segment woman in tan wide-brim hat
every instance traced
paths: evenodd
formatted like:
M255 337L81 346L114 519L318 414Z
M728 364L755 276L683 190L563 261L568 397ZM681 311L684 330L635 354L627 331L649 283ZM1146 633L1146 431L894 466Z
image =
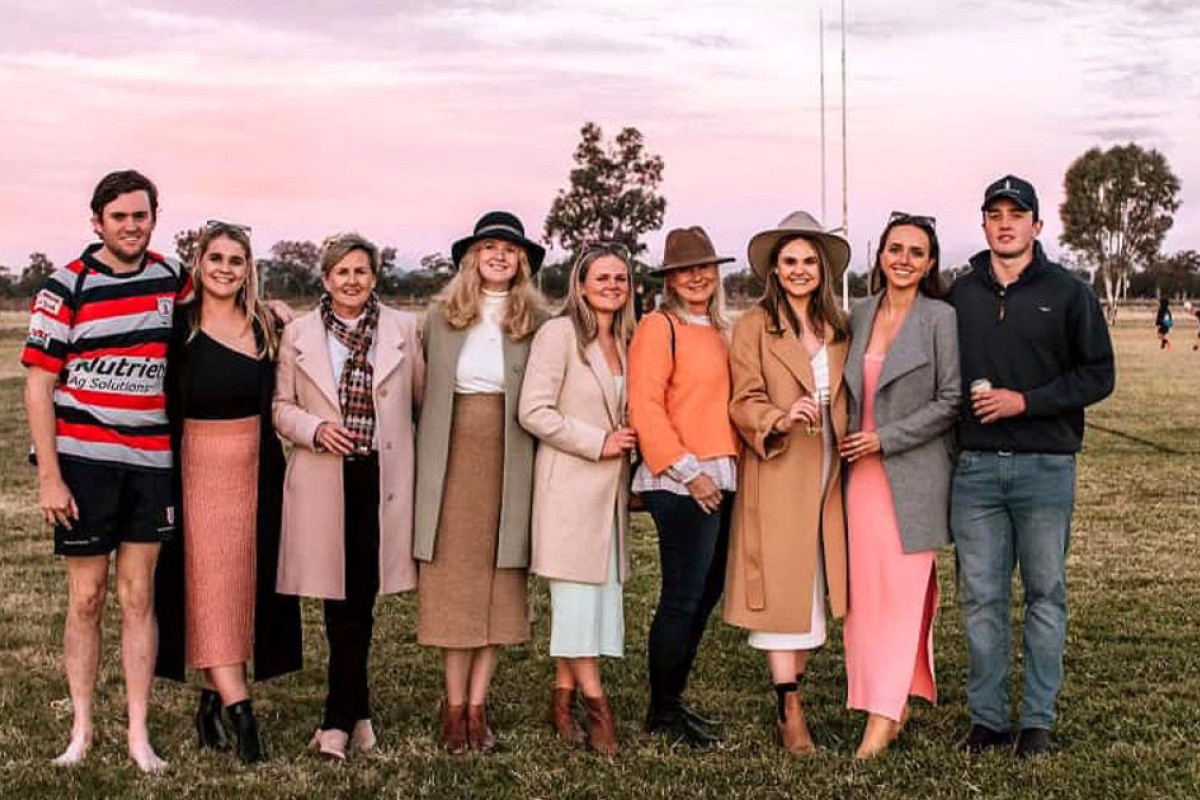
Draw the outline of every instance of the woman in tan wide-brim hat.
M707 746L717 741L712 722L684 705L682 696L708 617L721 595L733 492L736 488L737 437L729 420L730 379L719 265L733 259L718 256L702 228L675 229L668 234L663 264L653 271L665 275L662 310L645 315L634 334L629 355L630 414L643 460L635 475L632 490L640 494L657 527L663 585L649 636L650 705L646 729L695 746Z
M794 211L775 228L756 234L749 243L749 265L767 286L763 298L737 322L731 344L732 399L729 413L746 446L739 468L740 490L734 507L724 611L726 622L750 630L749 645L765 652L776 694L781 741L789 752L800 754L814 749L803 715L799 686L810 652L825 643L825 593L835 617L845 613L847 563L840 470L836 442L846 433L847 413L841 378L849 342L848 322L835 301L834 285L848 263L851 249L844 239L825 230L810 214Z

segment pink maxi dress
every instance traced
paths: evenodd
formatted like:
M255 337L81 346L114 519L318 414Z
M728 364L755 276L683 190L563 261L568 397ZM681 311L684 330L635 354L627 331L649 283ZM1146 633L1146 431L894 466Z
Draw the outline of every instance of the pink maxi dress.
M847 706L899 721L910 694L936 703L936 689L933 664L932 620L939 602L934 550L909 554L903 552L891 490L880 453L873 454L850 465L847 499L849 559L849 604L843 628L848 689ZM874 399L885 357L866 353L863 368L863 431L875 431Z

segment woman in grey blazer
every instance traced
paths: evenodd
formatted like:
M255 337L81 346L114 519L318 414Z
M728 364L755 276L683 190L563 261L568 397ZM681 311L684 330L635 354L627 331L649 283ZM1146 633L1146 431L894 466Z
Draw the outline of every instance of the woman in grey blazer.
M939 597L934 563L937 549L949 543L948 516L953 444L951 435L961 396L956 320L953 309L940 298L945 294L938 272L938 245L933 218L894 213L883 231L870 283L873 294L855 306L851 315L852 342L843 374L850 401L849 433L839 447L848 468L846 496L849 555L849 600L844 632L849 707L870 714L856 756L866 759L883 751L899 734L907 717L910 694L936 702L932 646L932 624Z

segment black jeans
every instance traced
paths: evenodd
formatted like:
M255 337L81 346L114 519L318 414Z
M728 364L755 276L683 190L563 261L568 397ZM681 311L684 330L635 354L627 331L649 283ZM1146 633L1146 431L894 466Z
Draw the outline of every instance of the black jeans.
M705 514L692 497L664 491L649 491L641 495L657 527L662 579L660 598L650 630L648 647L651 703L657 705L679 699L682 695L710 614L720 598L724 585L733 495L726 491L719 511Z
M350 734L357 720L371 718L368 679L368 661L373 628L373 610L379 587L379 467L377 455L344 460L343 487L345 538L345 599L324 601L324 624L329 647L328 686L322 729L340 729Z

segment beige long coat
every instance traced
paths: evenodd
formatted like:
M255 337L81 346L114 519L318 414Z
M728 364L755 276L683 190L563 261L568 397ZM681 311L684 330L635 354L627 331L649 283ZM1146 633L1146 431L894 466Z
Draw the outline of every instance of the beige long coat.
M629 457L600 459L606 437L625 419L625 404L618 401L615 381L598 341L591 342L585 350L586 362L579 354L575 329L570 319L562 316L544 324L532 342L519 404L519 423L539 440L534 476L531 571L544 577L599 585L606 582L614 532L614 514L618 526L619 578L623 583L628 576L627 515L629 480Z
M429 307L425 318L423 340L428 367L427 390L418 427L417 440L418 468L413 543L413 556L420 561L433 561L436 548L436 538L448 460L457 363L468 330L451 327L436 304ZM496 567L525 569L529 566L534 440L517 422L517 405L532 336L516 342L503 335L505 432L502 500ZM539 324L545 317L539 312Z
M818 565L818 548L822 548L831 612L840 617L845 613L847 602L847 553L840 467L835 459L828 487L822 496L822 437L807 435L803 424L796 424L786 436L772 432L774 424L798 398L816 389L809 357L799 339L789 330L779 336L769 332L767 312L755 306L737 322L731 343L732 396L730 410L733 422L747 445L739 465L739 483L734 509L725 590L724 619L731 624L751 630L780 633L807 633L811 623L813 585ZM839 441L846 433L847 409L842 377L848 342L827 343L831 393L830 418Z
M337 385L328 353L325 328L317 309L298 318L285 329L280 348L272 419L278 433L294 445L289 456L285 481L277 589L280 593L332 599L345 599L343 460L339 455L314 450L313 437L322 421L342 422ZM414 418L422 399L425 369L415 315L381 306L375 343L373 394L379 443L380 483L380 594L408 591L416 587L416 570L411 553L414 473Z

